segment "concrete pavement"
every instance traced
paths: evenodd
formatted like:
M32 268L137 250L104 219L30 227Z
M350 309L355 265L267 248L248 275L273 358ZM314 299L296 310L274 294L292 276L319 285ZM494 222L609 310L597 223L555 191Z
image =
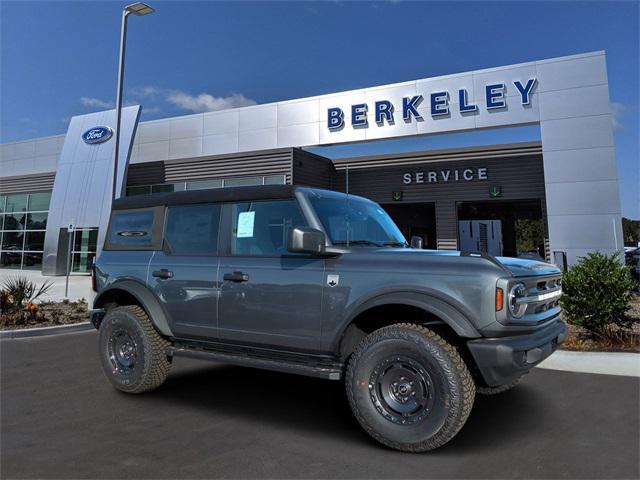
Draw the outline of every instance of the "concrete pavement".
M640 354L636 353L616 352L577 352L559 350L538 365L537 368L575 372L640 377Z
M134 397L113 390L100 370L95 332L0 341L1 379L1 478L469 478L639 478L639 381L631 377L583 374L536 369L514 390L495 397L478 396L467 424L450 444L428 454L403 454L379 446L362 431L350 414L341 383L180 359L176 359L169 380L155 392Z

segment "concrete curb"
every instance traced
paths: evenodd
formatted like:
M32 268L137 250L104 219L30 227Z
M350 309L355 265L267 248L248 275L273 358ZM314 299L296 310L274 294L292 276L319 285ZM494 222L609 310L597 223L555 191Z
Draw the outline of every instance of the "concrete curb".
M0 330L0 339L24 338L42 336L62 334L90 330L94 328L91 322L87 321L73 324L45 327L10 330Z
M537 368L584 373L613 375L637 377L640 378L640 354L636 353L618 352L578 352L558 350L538 365Z

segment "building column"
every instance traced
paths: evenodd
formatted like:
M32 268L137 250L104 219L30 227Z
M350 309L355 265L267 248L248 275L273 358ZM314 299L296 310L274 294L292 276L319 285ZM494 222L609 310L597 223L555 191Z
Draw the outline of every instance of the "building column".
M543 152L548 227L551 255L555 251L566 252L569 265L575 263L577 259L591 251L599 251L609 254L623 249L620 203L605 55L603 51L578 58L536 62L539 91L540 126Z

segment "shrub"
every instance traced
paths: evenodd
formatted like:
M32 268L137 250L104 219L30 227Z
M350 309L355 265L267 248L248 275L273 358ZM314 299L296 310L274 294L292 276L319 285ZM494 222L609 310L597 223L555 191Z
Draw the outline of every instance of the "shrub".
M606 255L596 252L581 258L563 277L563 295L561 299L561 305L568 322L585 328L593 332L600 332L608 325L624 326L630 322L624 314L628 311L634 285L629 269L619 261L619 254Z
M2 283L2 291L3 311L16 310L22 309L26 305L31 304L40 297L48 292L53 285L52 281L46 281L39 287L33 282L24 277L9 277Z

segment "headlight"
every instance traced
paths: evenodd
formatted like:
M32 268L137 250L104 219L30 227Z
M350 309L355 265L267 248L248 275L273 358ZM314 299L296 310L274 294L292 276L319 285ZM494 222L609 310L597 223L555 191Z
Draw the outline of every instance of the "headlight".
M509 310L511 314L514 318L521 318L524 314L527 308L527 303L520 303L519 300L526 296L526 286L522 283L517 283L510 288L508 295L508 302Z

